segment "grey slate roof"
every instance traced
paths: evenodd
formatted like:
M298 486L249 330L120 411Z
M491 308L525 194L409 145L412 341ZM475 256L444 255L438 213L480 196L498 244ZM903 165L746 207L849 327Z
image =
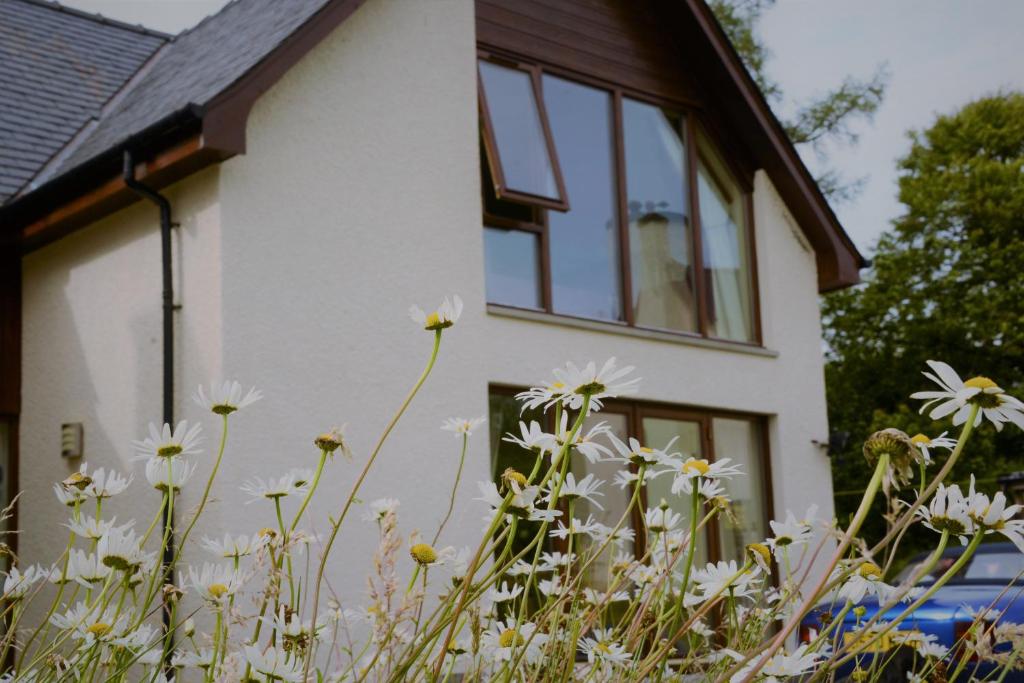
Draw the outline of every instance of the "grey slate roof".
M169 37L159 33L111 21L37 0L0 0L0 203L4 202L30 181L41 168L91 119L99 114L101 108Z
M138 73L123 90L112 97L108 93L101 117L67 144L42 172L32 176L32 184L40 184L68 172L172 114L192 105L203 106L256 65L329 0L234 0L220 11L162 45L145 66L137 65ZM18 6L39 0L0 0L2 6ZM19 78L32 78L31 69L25 68ZM6 85L0 85L0 95L6 99ZM0 159L0 173L7 161ZM0 194L0 203L10 197ZM37 152L30 144L26 152Z

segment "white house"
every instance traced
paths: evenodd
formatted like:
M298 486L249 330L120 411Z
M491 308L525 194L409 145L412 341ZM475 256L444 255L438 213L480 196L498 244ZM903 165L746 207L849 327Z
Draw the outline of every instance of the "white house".
M27 561L48 561L65 542L62 511L50 488L85 462L141 475L130 448L151 420L204 420L207 454L216 447L218 425L189 399L198 384L227 377L260 387L267 398L233 418L226 459L201 531L253 531L272 522L272 510L247 504L238 487L246 478L316 464L315 434L345 422L357 463L335 459L309 518L322 530L349 489L367 452L423 366L432 340L405 316L411 302L428 307L457 292L467 304L458 325L445 334L437 369L384 449L359 498L400 497L402 527L432 531L445 512L458 457L457 442L437 428L445 417L487 415L490 427L473 436L447 544L462 545L481 532L475 485L519 456L499 439L519 419L510 392L546 377L556 365L616 357L643 378L639 394L603 413L616 429L657 445L678 436L677 448L739 462L751 476L733 483L735 523L709 529L710 554L725 558L764 534L769 516L815 504L832 511L818 293L854 284L863 262L703 0L236 0L188 32L173 37L83 14L43 0L0 0L0 450L7 497L19 489L17 552ZM346 525L329 575L335 589L361 591L376 530L356 523ZM142 485L114 503L118 517L150 520L159 496ZM163 226L158 197L166 198L171 225ZM625 504L608 492L607 515ZM191 490L181 509L194 505L200 492ZM651 504L667 493L648 489Z

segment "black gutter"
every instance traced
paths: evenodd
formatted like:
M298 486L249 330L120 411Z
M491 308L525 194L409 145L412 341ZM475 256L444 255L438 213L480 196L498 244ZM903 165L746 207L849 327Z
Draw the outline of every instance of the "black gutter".
M172 254L172 219L170 202L165 196L141 183L135 177L135 167L131 150L125 148L123 159L123 179L127 187L137 194L157 205L160 215L162 292L163 380L162 394L163 422L174 427L174 348ZM165 545L162 563L165 583L174 584L173 562L175 545L172 519L166 506L163 513L163 528L169 542ZM166 639L164 652L169 655L173 650L174 633L171 629L171 611L166 601L162 613Z

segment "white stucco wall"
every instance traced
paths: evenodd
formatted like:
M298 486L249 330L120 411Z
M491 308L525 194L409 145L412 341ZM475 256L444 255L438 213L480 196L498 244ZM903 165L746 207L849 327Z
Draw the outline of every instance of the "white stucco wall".
M197 382L224 376L260 386L267 399L233 418L226 460L203 531L252 532L273 522L272 507L244 504L236 486L253 474L275 476L292 467L315 465L314 435L335 424L348 423L356 462L333 461L309 517L321 533L339 507L378 435L424 365L432 339L405 316L410 302L433 307L445 294L460 293L467 307L457 327L446 333L436 372L389 441L359 498L398 497L403 534L419 526L428 537L445 511L458 456L456 440L437 429L444 417L486 415L488 384L531 384L568 359L580 362L617 356L645 378L638 398L772 415L769 426L776 511L818 503L827 515L832 508L828 459L810 440L827 437L814 260L763 172L757 175L754 202L764 342L777 356L728 351L496 316L486 312L478 162L473 3L462 0L370 0L258 101L249 120L247 153L180 184L169 192L182 227L183 308L178 314L179 415L211 422L185 400ZM22 423L22 487L39 494L23 502L23 523L38 529L22 541L30 561L63 542L64 534L49 529L56 514L48 486L69 468L59 463L59 422L83 419L90 461L128 467L129 444L159 412L159 244L154 210L139 204L29 257L25 270L25 410ZM358 521L358 509L342 533L331 568L331 585L341 593L362 593L375 541L375 527ZM490 477L486 429L472 440L459 503L444 543L462 546L479 533L481 511L474 482Z

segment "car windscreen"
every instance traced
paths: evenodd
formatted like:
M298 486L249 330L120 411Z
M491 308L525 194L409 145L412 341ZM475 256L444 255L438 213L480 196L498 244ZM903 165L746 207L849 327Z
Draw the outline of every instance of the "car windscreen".
M925 585L933 583L939 577L956 561L956 557L941 557L930 573L924 576L919 580L917 585ZM892 585L900 585L906 582L921 569L928 559L922 561L909 563L892 581Z
M1010 553L994 552L992 553L978 553L970 561L962 577L966 580L995 581L1010 581L1024 577L1024 554L1017 552Z

